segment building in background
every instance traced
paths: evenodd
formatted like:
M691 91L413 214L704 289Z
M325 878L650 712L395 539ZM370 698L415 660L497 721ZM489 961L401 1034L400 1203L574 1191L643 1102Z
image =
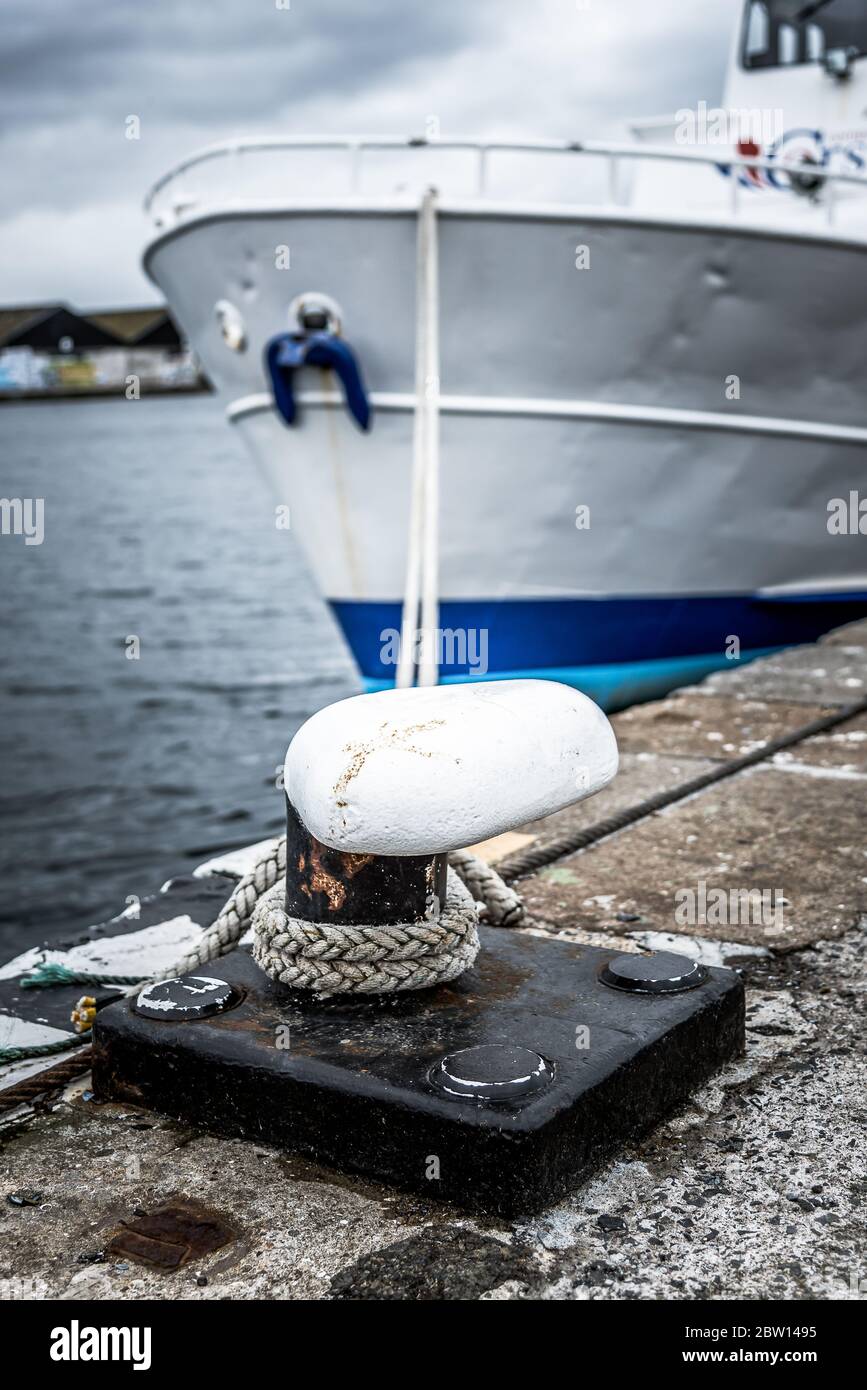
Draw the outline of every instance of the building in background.
M0 309L0 400L80 395L135 395L178 390L189 391L209 389L195 356L181 336L170 314L162 306L80 313L61 303Z

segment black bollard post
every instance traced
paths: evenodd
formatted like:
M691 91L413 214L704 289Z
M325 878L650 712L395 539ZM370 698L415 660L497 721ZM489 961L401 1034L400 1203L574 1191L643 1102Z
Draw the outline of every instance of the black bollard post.
M313 922L340 925L382 925L428 921L437 919L446 899L448 855L389 856L344 852L328 847L312 836L287 795L286 880L286 913L293 917Z

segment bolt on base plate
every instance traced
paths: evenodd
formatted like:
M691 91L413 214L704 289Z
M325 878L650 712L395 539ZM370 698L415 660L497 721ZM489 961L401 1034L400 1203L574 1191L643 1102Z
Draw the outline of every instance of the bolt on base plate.
M322 1000L276 984L260 971L245 948L211 964L201 973L226 984L213 1011L140 1008L134 995L101 1010L94 1026L93 1073L98 1097L143 1106L214 1132L269 1143L473 1209L511 1216L538 1209L586 1179L606 1158L662 1120L716 1069L744 1049L744 990L738 975L726 969L693 970L685 957L650 957L642 989L640 957L482 927L482 949L474 968L449 985L388 996L336 996ZM669 964L669 988L658 987Z

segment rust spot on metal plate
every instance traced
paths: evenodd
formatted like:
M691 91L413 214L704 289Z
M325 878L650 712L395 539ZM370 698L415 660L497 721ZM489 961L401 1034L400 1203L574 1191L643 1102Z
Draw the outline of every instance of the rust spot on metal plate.
M491 954L481 951L472 970L453 984L442 987L445 993L452 991L459 996L462 1009L475 1011L483 1005L484 1001L497 1000L508 1000L519 992L521 985L533 975L532 965L521 967L514 963L493 957ZM477 995L472 986L476 975L480 981L480 988Z
M171 1271L211 1253L237 1239L237 1232L221 1214L191 1199L181 1198L162 1205L151 1212L145 1212L128 1221L123 1221L108 1243L107 1251L111 1255L130 1259L158 1270Z

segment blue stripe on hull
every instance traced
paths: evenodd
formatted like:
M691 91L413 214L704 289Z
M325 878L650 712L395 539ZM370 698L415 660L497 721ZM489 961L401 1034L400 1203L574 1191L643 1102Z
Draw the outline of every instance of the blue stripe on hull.
M444 682L537 676L575 685L609 710L658 696L675 687L731 665L725 646L732 635L739 637L742 662L781 647L813 641L829 629L867 615L867 592L815 595L665 597L574 598L443 601L440 612L440 628L458 633L487 633L487 662L478 661L485 648L470 645L462 660L445 661L440 674ZM342 600L331 604L369 689L385 689L394 682L395 666L382 659L388 633L400 630L400 604Z

